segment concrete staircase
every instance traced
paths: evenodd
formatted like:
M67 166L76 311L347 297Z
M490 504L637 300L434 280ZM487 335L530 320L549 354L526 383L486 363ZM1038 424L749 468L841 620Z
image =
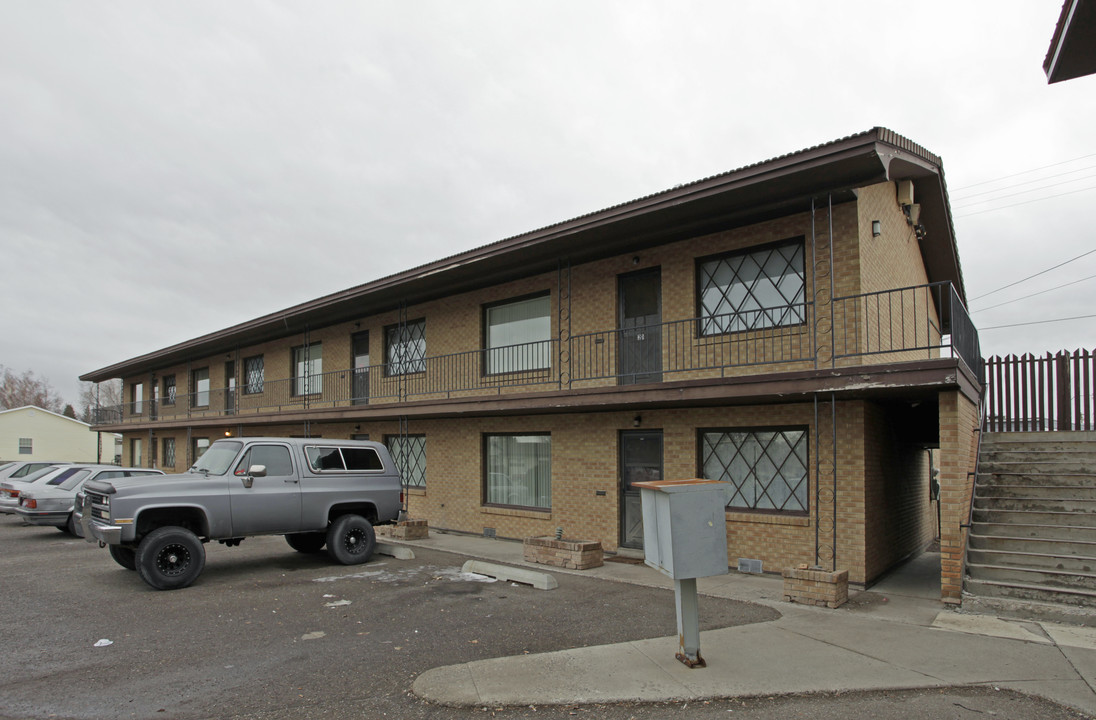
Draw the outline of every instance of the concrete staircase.
M1029 433L994 433L983 436L974 503L973 521L968 542L964 605L1007 611L1015 615L1096 625L1096 432L1033 432Z

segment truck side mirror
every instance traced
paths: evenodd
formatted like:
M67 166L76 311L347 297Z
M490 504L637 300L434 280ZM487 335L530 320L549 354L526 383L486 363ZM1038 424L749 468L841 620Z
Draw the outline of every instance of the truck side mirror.
M256 464L249 467L248 474L241 478L243 486L249 489L253 487L254 477L266 477L266 465Z

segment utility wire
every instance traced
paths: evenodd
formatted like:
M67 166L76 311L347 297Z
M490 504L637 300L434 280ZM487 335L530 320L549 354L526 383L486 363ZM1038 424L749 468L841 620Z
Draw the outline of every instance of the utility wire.
M1076 190L1049 196L1011 204L999 207L982 210L975 212L958 215L955 218L969 217L1019 206L1072 194L1085 191L1096 189L1096 185L1088 188L1083 188Z
M988 180L956 188L954 190L962 190L987 184L1041 170L1059 166L1087 158L1096 157L1096 153L1095 153L1035 168Z
M1066 318L1061 318L1046 320L1011 324L987 327L978 328L979 331L1008 328L1044 324L1058 322L1077 320L1083 319L1096 318L1096 314L1089 315Z
M1086 167L1046 176L1039 178L1001 187L969 194L961 194L957 198L960 202L970 198L1010 189L1060 177L1096 168L1096 166L1088 166Z
M1084 180L1092 180L1096 175L1085 175L1084 178L1075 178L1072 180L1064 180L1059 183L1053 183L1049 185L1041 185L1038 187L1033 187L1028 190L1022 190L1017 193L1013 193L1006 195L999 195L996 197L988 197L982 201L975 201L972 203L960 203L957 207L970 207L973 205L983 205L986 203L993 203L1001 199L1008 197L1015 197L1018 195L1025 195L1028 193L1035 193L1041 190L1050 190L1051 187L1057 187L1060 185L1066 185Z
M996 293L1008 288L1039 276L1068 264L1093 253L1096 253L1096 248L1095 248L1078 256L1047 269L1039 272L1017 281L1011 283L979 296L970 299L971 302Z
M1096 278L1096 275L1090 275L1088 277L1047 289L1018 298L1000 303L989 307L972 310L972 312L979 312L999 307L1050 292L1068 287L1091 279Z

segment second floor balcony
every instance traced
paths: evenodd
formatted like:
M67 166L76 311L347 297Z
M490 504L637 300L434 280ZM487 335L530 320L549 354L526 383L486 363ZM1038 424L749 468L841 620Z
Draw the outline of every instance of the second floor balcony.
M176 423L233 416L257 416L359 406L395 406L406 403L497 396L519 393L562 393L593 388L708 380L822 368L853 368L864 365L899 364L944 357L957 358L978 379L982 372L977 333L954 287L947 282L835 298L824 303L802 303L723 316L715 315L559 336L538 342L432 356L401 356L400 361L272 380L250 376L239 386L198 391L99 409L95 425L112 426L152 422Z

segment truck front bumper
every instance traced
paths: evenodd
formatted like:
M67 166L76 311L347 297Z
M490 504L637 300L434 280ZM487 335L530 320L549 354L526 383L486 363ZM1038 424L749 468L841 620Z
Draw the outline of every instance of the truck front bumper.
M117 545L121 543L122 527L111 525L104 525L93 520L86 512L80 521L83 532L84 539L88 542L93 543L102 543L112 545Z

